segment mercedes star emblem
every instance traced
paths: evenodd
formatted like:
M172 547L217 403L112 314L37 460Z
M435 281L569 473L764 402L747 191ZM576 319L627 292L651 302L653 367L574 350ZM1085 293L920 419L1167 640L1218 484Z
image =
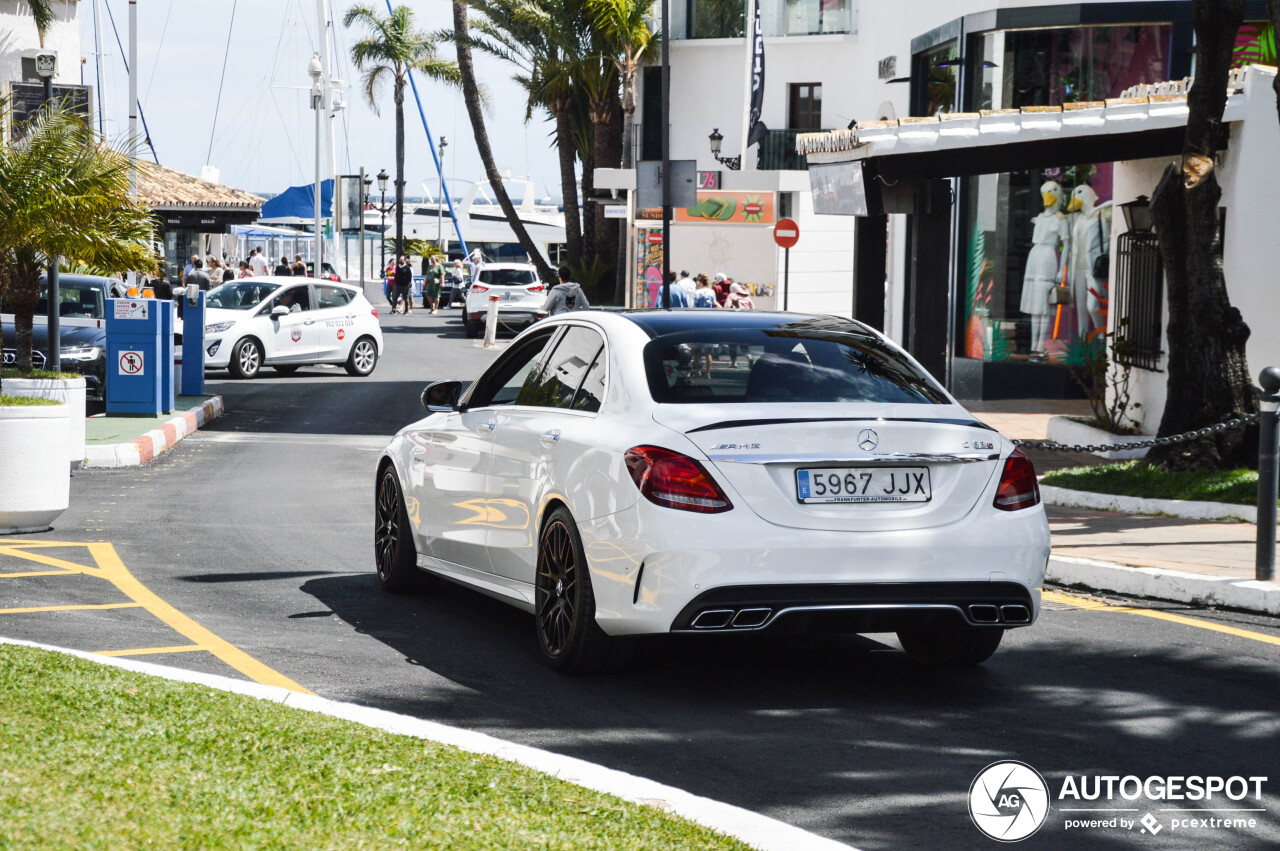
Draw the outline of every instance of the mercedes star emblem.
M878 436L876 432L868 428L862 430L858 436L858 447L864 451L873 451L878 445Z

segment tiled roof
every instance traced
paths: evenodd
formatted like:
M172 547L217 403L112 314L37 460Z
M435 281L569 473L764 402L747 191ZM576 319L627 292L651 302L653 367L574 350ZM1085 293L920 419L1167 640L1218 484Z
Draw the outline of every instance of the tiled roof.
M139 159L138 183L139 199L153 209L166 210L191 209L259 210L265 199L245 191L215 183L160 165Z

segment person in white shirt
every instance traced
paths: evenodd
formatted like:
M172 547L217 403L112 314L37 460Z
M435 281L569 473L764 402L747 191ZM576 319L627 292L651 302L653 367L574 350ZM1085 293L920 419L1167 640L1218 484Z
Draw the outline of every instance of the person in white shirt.
M691 306L694 302L696 291L696 283L687 270L682 270L677 283L685 291L688 301Z
M268 273L268 265L260 245L252 253L248 261L255 277L265 277Z

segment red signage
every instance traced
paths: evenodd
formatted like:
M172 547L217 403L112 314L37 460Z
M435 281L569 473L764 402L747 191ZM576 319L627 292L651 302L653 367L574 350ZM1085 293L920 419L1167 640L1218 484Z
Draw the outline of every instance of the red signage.
M793 219L787 218L782 218L776 224L774 228L774 240L778 246L787 249L794 247L798 242L800 234L798 224Z
M337 339L340 341L345 338L345 333L344 329L340 328L337 331Z
M647 236L647 240L650 245L661 245L663 242L663 236L660 231L650 230Z

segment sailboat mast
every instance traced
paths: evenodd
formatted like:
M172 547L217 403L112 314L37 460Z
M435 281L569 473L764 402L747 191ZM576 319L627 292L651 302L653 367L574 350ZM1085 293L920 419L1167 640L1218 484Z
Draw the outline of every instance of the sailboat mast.
M94 0L93 7L94 42L95 56L96 86L96 93L99 131L100 135L105 136L105 111L103 81L103 74L100 0Z
M335 214L337 201L336 156L333 121L334 114L333 105L332 69L330 50L332 22L326 0L316 0L317 9L319 45L322 74L320 83L323 91L321 107L324 111L322 124L325 149L324 164L328 174L321 178L318 173L316 192L319 198L322 186L321 179L333 179ZM322 234L318 229L316 234L317 254L315 274L318 278L322 270L323 246L324 242Z

